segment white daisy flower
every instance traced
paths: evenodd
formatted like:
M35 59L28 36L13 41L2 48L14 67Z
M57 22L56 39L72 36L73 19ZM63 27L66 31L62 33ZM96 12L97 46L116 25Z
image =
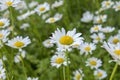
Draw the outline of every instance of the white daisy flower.
M110 38L108 40L109 43L116 44L120 42L120 35L116 35L114 36L110 36Z
M50 5L46 2L44 3L39 5L35 10L39 15L40 15L50 10Z
M120 9L120 1L116 1L113 7L115 10L115 11L119 11Z
M115 29L115 27L105 26L107 27L102 28L100 31L104 33L109 33L114 31Z
M38 5L38 2L37 1L33 1L31 2L30 2L28 6L30 7L28 8L33 8Z
M51 61L51 65L56 67L57 68L58 68L63 65L66 66L67 66L67 64L65 54L58 54L56 53L53 57L52 55Z
M92 53L92 51L96 49L96 45L94 43L90 43L84 42L86 43L82 43L80 46L80 54L82 55L84 52L87 56L89 52L91 55Z
M82 70L80 69L78 70L77 70L74 72L73 73L74 75L73 80L83 80L84 75Z
M2 65L1 67L0 65L0 79L2 80L6 80L6 75L5 70Z
M19 63L21 61L21 57L24 58L25 58L26 52L27 51L22 50L21 52L17 53L17 54L14 58L14 62L17 63Z
M7 36L11 33L7 30L0 30L0 41L4 42L3 43L7 41L8 40Z
M38 80L38 78L34 78L28 77L27 80Z
M93 22L98 24L101 23L106 22L107 16L108 15L97 15L99 16L95 16L93 20Z
M83 37L79 37L81 36L81 33L76 33L76 29L74 29L71 31L66 32L64 28L63 27L60 31L57 27L57 31L56 29L55 33L52 34L52 37L50 37L52 42L56 44L57 44L58 48L62 49L60 50L63 51L70 48L72 46L76 44L81 44L83 41Z
M0 10L1 12L7 9L7 7L5 5L1 4L0 5Z
M8 19L4 18L1 18L0 21L0 28L4 28L8 26L9 26L10 23Z
M94 76L95 74L96 78L100 80L106 78L107 76L107 74L104 70L98 69L94 71Z
M58 21L62 18L63 15L58 13L56 13L54 17L51 17L46 20L46 23L54 23Z
M114 60L112 61L117 62L118 62L119 66L120 64L120 43L117 43L116 45L104 42L103 46L102 47L106 49L113 58Z
M93 16L95 15L92 14L88 11L84 13L82 19L81 17L81 21L87 23L92 21L93 20Z
M95 69L93 68L98 69L101 65L102 67L102 61L99 59L94 57L90 57L92 58L87 59L86 64L87 67L88 65L91 69Z
M43 40L43 44L46 48L50 48L54 46L54 44L50 41L52 40L48 39L44 41Z
M7 45L13 48L19 49L19 50L25 47L32 42L31 41L29 38L30 37L27 37L23 38L22 36L18 36L14 38L10 40L9 39Z
M21 10L26 10L27 8L26 2L25 1L21 1L18 5L17 3L17 7L15 7L15 9L20 11Z
M94 25L90 30L91 33L100 31L102 29L102 25Z
M94 43L102 42L105 38L105 35L102 33L95 34L95 32L92 36L91 34L91 38L92 38Z
M55 1L51 6L52 9L62 6L64 3L64 1L62 0L58 0L60 1Z
M102 4L102 8L104 9L108 9L111 8L114 3L113 1L109 0L108 1L104 1L100 4Z
M0 0L0 3L6 6L6 7L10 7L10 6L14 7L18 7L16 6L22 1L20 0Z

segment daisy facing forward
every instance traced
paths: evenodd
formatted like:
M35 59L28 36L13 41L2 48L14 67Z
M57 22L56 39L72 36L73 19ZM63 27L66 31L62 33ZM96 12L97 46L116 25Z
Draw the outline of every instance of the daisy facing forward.
M67 66L67 64L65 54L59 54L61 53L57 54L57 52L51 59L51 65L56 67L57 68L58 68L63 65L66 66Z
M74 75L73 80L82 80L82 79L84 76L83 72L80 68L79 70L77 70L74 72L73 73Z
M105 35L102 33L95 34L95 32L92 36L91 34L91 38L92 38L94 43L102 42L105 38Z
M92 51L96 49L96 45L93 43L86 43L86 42L80 45L80 54L86 53L84 54L88 55L88 53L92 54Z
M99 70L95 70L94 73L95 77L99 80L103 79L108 76L107 75L107 74L104 70L98 69Z
M25 47L32 42L31 41L29 38L30 37L27 37L23 38L22 36L18 36L14 38L10 40L9 39L7 45L13 48L19 49L20 50Z
M94 69L98 69L101 65L102 67L102 61L101 60L94 57L90 58L86 61L86 66L90 66L91 69L96 68Z
M16 6L22 1L20 0L0 0L0 3L6 6L6 7L10 7L10 6L14 7L18 7Z
M0 28L4 28L8 26L10 25L8 24L10 24L8 19L4 18L1 18L0 21Z
M94 25L90 30L91 33L100 31L102 29L102 25Z
M57 30L51 35L53 36L49 38L51 38L51 42L55 43L55 45L56 43L58 48L57 49L61 51L65 51L70 49L69 48L75 44L81 44L83 42L83 38L79 36L81 36L81 33L76 33L76 29L74 29L71 31L66 32L64 28L61 29L61 30L57 28Z
M39 15L40 15L50 10L50 5L46 2L44 3L39 5L35 10Z

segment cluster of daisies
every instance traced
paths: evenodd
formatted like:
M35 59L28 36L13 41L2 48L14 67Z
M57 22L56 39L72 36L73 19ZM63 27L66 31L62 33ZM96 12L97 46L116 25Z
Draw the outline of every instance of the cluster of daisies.
M76 48L80 51L80 55L81 55L85 54L86 56L90 54L93 54L93 51L96 50L96 45L100 43L104 45L101 46L106 49L110 54L113 58L115 60L111 60L118 63L119 65L120 63L120 44L120 31L118 31L118 33L116 35L108 37L108 43L105 42L106 38L106 34L109 33L113 32L115 29L115 27L107 26L103 26L104 23L107 22L107 16L106 14L102 14L101 16L100 11L106 10L110 8L116 9L114 10L117 11L120 9L120 2L118 1L114 2L110 0L107 1L104 1L101 3L102 7L101 6L100 10L95 12L95 15L87 11L84 13L82 19L81 17L81 22L87 23L91 23L93 21L94 26L91 26L90 31L91 35L92 34L90 37L92 40L92 42L84 42L84 38L82 36L81 38L81 33L76 33L76 29L74 29L70 31L66 32L64 28L60 29L57 29L53 34L52 32L52 37L44 41L43 40L43 44L46 48L50 48L54 46L55 44L57 47L57 52L52 56L51 61L51 65L57 68L64 66L68 66L69 63L70 65L70 59L66 56L66 52L68 52L68 53L74 49L75 48ZM86 62L85 62L87 67L88 65L93 71L94 69L94 76L98 79L100 80L106 78L107 76L107 74L105 70L100 69L101 65L102 67L102 63L101 59L99 59L95 57L90 57L92 58L88 58ZM82 79L84 76L84 74L81 68L73 72L74 74L74 75L73 79L76 80L82 80ZM67 65L67 60L69 60L68 63ZM101 47L100 45L99 47Z

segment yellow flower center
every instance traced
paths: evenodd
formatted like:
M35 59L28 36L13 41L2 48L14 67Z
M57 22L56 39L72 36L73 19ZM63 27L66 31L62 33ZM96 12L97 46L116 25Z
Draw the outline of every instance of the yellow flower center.
M99 30L98 26L94 27L94 29L95 31Z
M120 6L117 7L120 9Z
M100 41L102 39L99 37L97 37L96 40Z
M58 64L60 64L64 62L64 59L59 57L60 58L58 58L54 61Z
M77 47L79 46L79 44L75 44L72 46Z
M55 22L55 19L54 18L50 18L50 22Z
M78 74L75 76L76 80L80 80L81 76L82 75Z
M115 44L116 44L120 41L118 40L120 39L117 38L113 39L112 43L113 42Z
M88 47L85 47L85 51L90 51L91 50L90 46L86 46Z
M60 43L64 45L68 45L72 44L74 40L73 39L71 36L64 35L66 36L62 36L59 41Z
M48 41L47 44L51 44L51 41Z
M39 9L40 11L44 11L45 9L45 7L40 7Z
M120 50L116 50L113 52L117 55L120 55Z
M1 27L5 25L3 21L2 23L0 20L0 27Z
M13 2L9 1L7 2L6 3L7 6L12 6Z
M106 3L106 6L109 6L110 4L110 2L108 0Z
M102 77L104 75L100 72L98 72L97 76L100 77Z
M90 63L91 65L96 66L97 62L96 64L96 61L90 61Z
M96 22L101 23L102 23L102 19L100 19Z
M14 43L14 47L15 46L19 48L25 45L23 42L19 41L18 41Z
M3 38L3 34L0 34L0 39Z

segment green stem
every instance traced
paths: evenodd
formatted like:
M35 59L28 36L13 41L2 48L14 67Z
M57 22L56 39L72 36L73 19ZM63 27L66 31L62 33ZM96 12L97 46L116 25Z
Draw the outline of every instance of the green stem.
M67 79L70 80L70 76L69 69L69 59L68 61L69 57L68 54L68 50L66 50L66 54L67 66Z
M65 74L65 66L63 66L63 77L64 79L62 80L65 80L66 75Z
M21 54L20 53L20 58L22 63L24 75L25 76L25 80L27 80L27 76L24 63L23 59Z
M109 80L112 80L115 73L117 69L118 65L117 61L116 63L113 70Z
M12 36L13 38L14 32L13 34L14 28L14 20L13 11L12 7L9 7L10 14L11 24Z

